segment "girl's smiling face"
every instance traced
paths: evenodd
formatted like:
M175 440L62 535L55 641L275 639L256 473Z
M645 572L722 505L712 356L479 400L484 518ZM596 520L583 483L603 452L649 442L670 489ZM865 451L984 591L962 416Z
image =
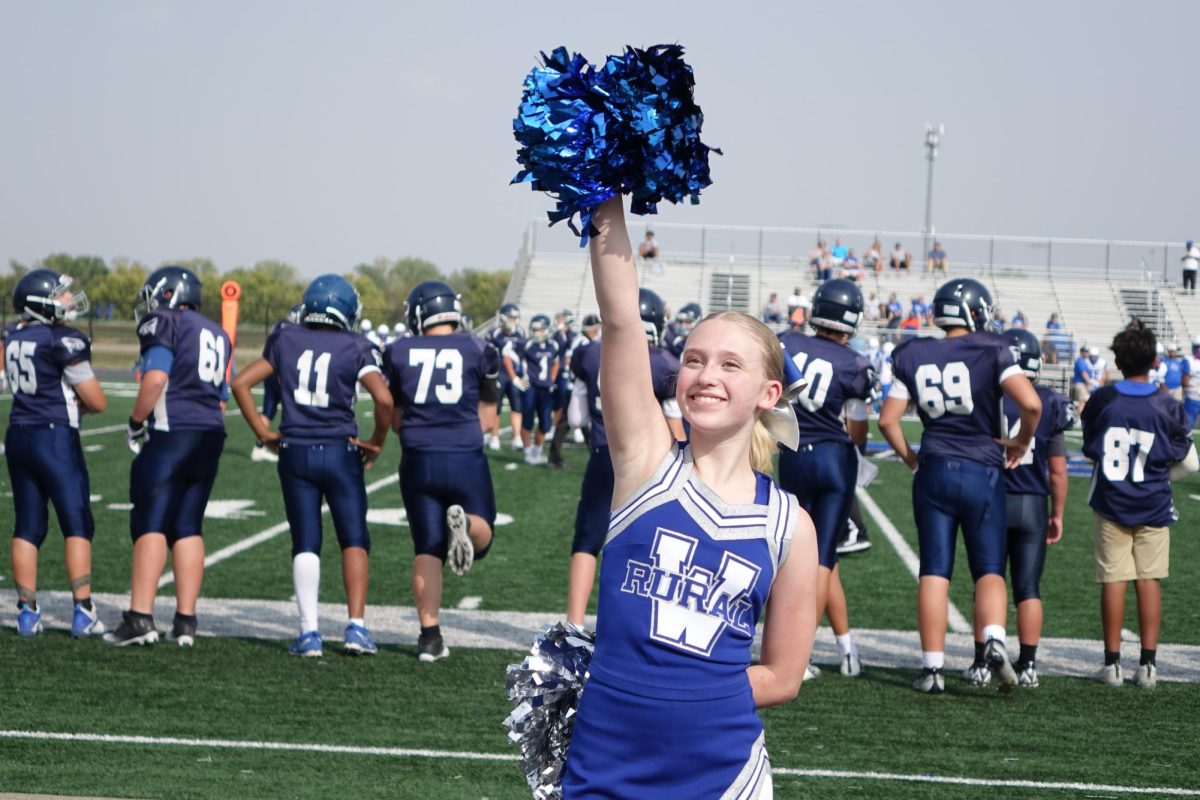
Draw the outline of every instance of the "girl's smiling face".
M684 416L693 428L705 432L732 431L751 426L761 412L773 407L782 390L781 383L767 378L764 362L763 344L742 326L728 319L718 317L699 323L687 339L687 345L682 355L676 397Z

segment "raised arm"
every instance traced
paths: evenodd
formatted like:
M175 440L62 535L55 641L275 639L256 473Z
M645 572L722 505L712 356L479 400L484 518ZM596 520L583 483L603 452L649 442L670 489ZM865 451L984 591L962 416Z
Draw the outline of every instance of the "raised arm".
M651 475L673 443L672 437L654 393L645 331L639 310L637 276L625 222L621 198L617 196L596 208L592 221L598 232L591 240L591 258L594 282L604 328L601 356L601 396L606 431L614 468L613 506L619 505Z

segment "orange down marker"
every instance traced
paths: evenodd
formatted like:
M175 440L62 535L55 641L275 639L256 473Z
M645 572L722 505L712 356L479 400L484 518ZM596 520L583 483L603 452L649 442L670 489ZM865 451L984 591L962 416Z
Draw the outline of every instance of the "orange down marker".
M236 282L231 280L223 283L220 290L222 299L221 316L222 327L229 337L231 344L231 351L229 360L227 364L226 377L227 382L231 379L234 360L232 349L236 344L239 308L241 292L240 285Z

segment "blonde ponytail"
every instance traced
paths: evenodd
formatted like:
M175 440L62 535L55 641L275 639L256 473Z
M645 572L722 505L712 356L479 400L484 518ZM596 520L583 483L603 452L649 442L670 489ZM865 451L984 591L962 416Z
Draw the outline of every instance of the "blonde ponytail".
M775 440L768 432L761 419L755 422L752 434L750 452L749 456L752 469L763 474L772 475L774 470L773 457L777 449Z

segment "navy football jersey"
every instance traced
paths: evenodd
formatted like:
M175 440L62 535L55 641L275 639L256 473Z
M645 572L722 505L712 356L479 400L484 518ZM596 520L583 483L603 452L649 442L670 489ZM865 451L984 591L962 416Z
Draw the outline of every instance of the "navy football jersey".
M219 325L192 310L157 308L142 318L136 327L143 359L152 348L161 347L171 352L172 360L167 383L149 419L150 429L162 431L223 429L223 414L220 403L227 396L226 369L231 350L229 337Z
M527 375L532 386L547 388L553 384L552 377L553 363L559 359L560 351L558 344L551 338L541 342L531 339L524 342L520 350L520 356L524 363L524 374Z
M584 345L576 350L572 363L572 369L575 377L583 381L587 388L588 407L590 422L589 447L604 447L608 445L603 419L600 392L601 339ZM680 366L678 359L664 348L651 346L648 350L654 396L661 402L674 398L676 382Z
M795 402L801 443L807 444L824 441L852 441L842 421L843 408L847 400L854 399L868 400L872 397L875 381L873 369L868 359L847 346L820 336L810 336L794 332L786 332L779 335L788 355L809 383Z
M68 365L90 360L90 342L82 332L70 327L37 323L27 323L20 326L6 327L4 335L5 369L13 400L9 424L18 425L64 424L74 428L79 428L80 411L74 390L62 374Z
M445 336L415 336L399 340L390 345L385 355L385 370L396 407L403 411L400 439L403 447L431 451L470 451L482 449L483 436L478 411L480 386L486 381L495 379L498 369L497 351L478 337L460 331Z
M1035 384L1035 388L1042 402L1042 413L1029 448L1018 467L1005 471L1005 488L1007 494L1033 494L1046 496L1050 495L1048 449L1049 440L1074 426L1076 419L1074 407L1067 397L1047 386ZM1006 427L1010 438L1016 438L1020 431L1020 414L1017 406L1009 397L1004 397L1003 404Z
M501 328L494 329L490 336L490 342L502 359L507 356L512 362L515 376L523 376L523 361L521 357L521 353L526 337L523 329L519 327L510 333Z
M942 339L916 338L902 344L891 354L895 379L889 396L913 400L924 427L919 457L934 455L969 460L1000 467L1005 466L1004 448L995 441L1004 435L1001 417L1002 382L1021 373L1006 339L997 334L978 332L962 336Z
M274 369L280 385L282 412L280 431L284 441L297 444L311 444L334 441L345 442L359 433L355 414L356 384L366 373L381 372L382 357L378 348L363 335L348 331L310 328L300 324L281 322L275 327L264 346L263 357Z
M1088 504L1100 515L1123 525L1165 526L1177 521L1178 515L1173 505L1169 476L1169 466L1186 458L1193 443L1183 404L1149 383L1130 381L1120 381L1102 387L1092 394L1081 416L1084 438L1083 453L1095 463Z

